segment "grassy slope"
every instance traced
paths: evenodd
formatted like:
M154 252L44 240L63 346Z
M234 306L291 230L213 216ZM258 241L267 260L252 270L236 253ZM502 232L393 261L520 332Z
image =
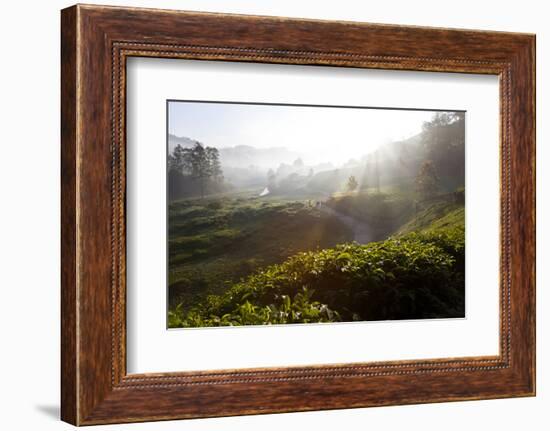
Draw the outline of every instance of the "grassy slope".
M309 205L308 201L288 201L271 199L265 200L246 198L184 200L171 204L169 210L169 278L170 306L183 301L187 306L196 303L209 294L220 294L233 284L261 267L280 262L300 251L331 247L339 243L349 241L353 236L346 227Z
M334 196L328 201L328 205L341 212L371 225L377 234L377 239L382 240L392 235L399 235L415 231L419 232L456 226L464 227L464 203L454 202L454 193L444 194L431 199L429 203L416 204L410 195L397 191L385 191L381 193L360 191L362 192L344 193Z
M465 209L463 204L445 201L441 201L433 204L424 209L419 211L417 215L411 220L403 225L397 232L397 234L405 234L411 232L427 232L442 229L457 227L464 229L465 223Z
M405 223L411 220L414 215L414 204L412 199L407 195L398 191L388 191L380 193L373 191L366 192L362 191L350 193L342 193L335 195L327 201L327 205L338 211L368 224L372 229L375 235L375 240L382 240L393 234Z
M267 222L277 220L281 229L276 234L268 237L261 235L255 238L257 242L247 242L243 237L241 242L243 246L240 251L235 250L235 252L230 254L232 262L224 262L222 257L206 260L200 259L197 269L200 269L203 274L220 269L215 265L221 265L229 271L235 271L240 261L240 252L246 250L245 256L251 252L259 252L259 243L265 244L266 240L269 244L276 244L283 247L285 251L283 254L274 252L276 247L268 247L260 252L267 253L262 262L255 262L256 268L252 266L246 268L246 271L241 273L241 276L248 275L256 269L260 269L260 272L255 272L257 277L262 275L265 270L269 271L268 265L281 262L287 257L293 254L292 258L286 261L284 265L276 265L269 268L274 268L283 267L286 263L298 258L300 256L290 252L292 247L287 247L294 242L297 234L300 238L300 244L297 248L304 250L308 250L315 249L315 244L311 242L312 237L308 240L308 233L312 232L313 225L312 221L320 222L315 218L320 216L316 210L308 207L302 203L279 202L263 203L253 203L244 204L242 201L238 203L229 201L216 211L217 215L224 214L228 215L236 211L252 212L257 218L256 222L262 225ZM398 241L401 236L407 241L413 241L414 247L418 247L416 237L409 238L408 234L412 232L421 232L428 235L435 234L435 241L441 241L441 233L447 232L451 235L450 240L451 242L444 247L449 249L445 251L454 250L452 254L456 253L454 244L463 244L464 236L464 208L463 204L451 202L443 199L430 204L420 211L410 220L405 223L395 232L396 239L393 241ZM321 281L318 281L309 286L309 293L314 295L310 302L307 301L300 305L295 305L296 298L303 302L303 300L299 293L294 292L294 294L286 297L287 301L292 298L288 304L288 308L286 312L293 316L295 311L298 310L299 319L304 319L305 311L315 316L312 321L326 321L330 320L326 314L331 308L337 314L338 312L345 313L340 317L350 318L344 314L350 314L350 311L344 312L341 307L342 304L334 303L333 299L327 302L325 297L319 297L319 293L314 293L315 287ZM283 304L274 303L273 306L265 304L250 304L247 300L228 315L227 319L238 319L232 323L227 323L219 322L214 324L238 324L240 318L249 323L258 324L264 319L273 319L273 316L280 316L276 318L281 319ZM235 278L233 281L223 285L223 289L208 292L216 295L203 303L205 299L205 295L201 295L197 297L201 301L193 301L193 304L188 302L187 305L199 305L192 313L196 313L199 310L208 311L207 315L220 306L216 306L211 310L212 304L216 304L220 301L227 301L221 298L228 296L222 294L228 289L233 290L240 287L235 285ZM451 309L446 309L441 316L454 315L453 313L460 315L462 309L460 289L463 284L460 278L461 273L463 278L463 267L457 274L459 278L453 294L452 305ZM172 317L176 316L175 326L179 326L189 324L192 326L211 326L212 322L207 323L201 320L200 315L195 315L196 320L189 320L189 317L183 318L187 314L171 313ZM330 233L328 240L323 242L344 242L337 239L340 237L345 237L346 235L341 226L334 226L330 227L330 224L326 224L325 235ZM401 252L405 243L398 245L395 249L393 242L389 241L372 245L376 247L394 247L395 252ZM242 232L242 229L246 230L247 224L240 226L230 223L222 228L228 229L234 232ZM388 315L383 315L377 316L372 309L367 314L359 316L363 319L376 318L396 318ZM429 273L433 272L435 262L439 262L439 258L436 253L433 263L429 263L425 270ZM326 249L321 253L332 253L334 249L328 249L333 245L324 245L317 243L317 247ZM241 285L247 289L251 288L251 281L256 276L250 276ZM426 311L425 317L435 317L433 309ZM443 298L432 297L429 301L438 301L443 300ZM430 244L432 240L428 240L427 246L427 250L432 252ZM446 307L445 303L451 299L446 299L438 305ZM386 295L386 289L381 289L378 294ZM338 234L330 230L338 227L340 230ZM399 290L408 297L412 293ZM195 265L193 263L184 270L188 271ZM345 285L344 279L343 281L332 285ZM450 281L446 280L441 284L448 285ZM356 252L363 253L361 246ZM290 222L291 218L295 218L295 223ZM337 252L335 256L341 256L341 252ZM418 305L415 305L416 309L415 313L418 313ZM380 309L376 308L376 313L380 313ZM405 314L402 318L411 318ZM260 280L259 285L266 284ZM331 223L328 219L323 223ZM385 285L390 281L386 280L383 284ZM279 323L289 323L290 321L280 322ZM444 237L448 237L448 234L444 233ZM423 299L424 304L428 299ZM323 304L328 304L328 309ZM321 261L327 261L324 257ZM259 288L253 286L253 290ZM336 297L342 297L339 293ZM278 296L279 300L284 297ZM353 303L358 301L354 298ZM454 274L450 277L457 277ZM292 230L292 225L296 228ZM316 261L317 257L312 257ZM185 309L190 309L186 305ZM456 258L461 257L457 254ZM372 297L373 293L368 294ZM288 316L284 319L290 319ZM268 261L272 258L272 262ZM302 281L298 284L302 285ZM390 303L396 299L395 297ZM320 300L322 302L314 302ZM276 309L276 313L272 312ZM279 322L276 320L273 323Z

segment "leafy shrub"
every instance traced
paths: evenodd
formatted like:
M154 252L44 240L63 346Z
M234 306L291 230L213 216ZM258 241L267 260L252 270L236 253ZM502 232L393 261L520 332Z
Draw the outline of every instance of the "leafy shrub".
M207 207L211 209L218 210L222 208L223 206L223 205L222 201L218 200L212 200L214 201L210 201L207 205Z
M170 312L170 321L176 326L205 326L346 321L381 320L460 317L464 315L464 230L458 228L424 233L412 233L404 236L390 238L385 241L363 245L351 243L316 251L298 253L281 264L270 266L235 284L222 295L210 295L204 301L187 311L177 308Z
M242 325L260 325L273 324L327 322L339 321L339 314L325 305L311 299L313 292L305 288L292 298L287 295L280 295L273 304L263 306L250 303L247 299L229 312L222 315L206 315L197 310L193 310L183 317L182 307L180 303L174 311L169 311L169 327L233 326ZM211 304L215 301L214 297L209 297Z

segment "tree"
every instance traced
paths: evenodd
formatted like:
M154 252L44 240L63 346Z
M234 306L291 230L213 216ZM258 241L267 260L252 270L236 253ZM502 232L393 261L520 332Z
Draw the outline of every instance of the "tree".
M183 148L178 145L173 152L172 159L168 161L172 164L173 168L179 170L185 175L190 176L193 180L199 183L201 199L205 194L205 189L210 178L217 182L221 182L223 178L221 167L219 160L219 153L217 149L212 147L204 147L200 142L195 142L194 146L190 148Z
M221 164L219 160L219 152L217 148L211 147L206 147L205 150L208 161L210 168L210 176L217 182L221 182L223 179L223 175L221 167Z
M293 166L296 168L300 168L304 166L304 163L302 159L300 158L298 158L293 162Z
M454 177L463 180L465 175L464 163L465 143L465 114L462 112L441 112L435 114L431 121L423 123L422 140L422 145L424 152L424 158L432 161L435 167L438 172L444 172L447 177Z
M168 171L175 171L183 173L184 161L184 149L179 143L174 149L172 153L168 157Z
M424 132L429 131L435 128L446 126L458 121L464 120L464 112L438 112L434 114L434 115L431 121L423 123L423 128L422 126Z
M358 187L358 183L355 177L354 175L350 176L347 183L347 187L348 191L353 192Z
M430 160L426 160L422 165L418 173L415 181L416 189L417 193L423 198L429 198L435 195L439 191L440 187L440 181L436 171L434 163Z

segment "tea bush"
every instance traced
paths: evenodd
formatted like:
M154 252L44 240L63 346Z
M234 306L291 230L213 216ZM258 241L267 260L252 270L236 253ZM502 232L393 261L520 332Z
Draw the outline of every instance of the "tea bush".
M457 227L423 233L412 233L378 242L361 245L354 243L343 244L332 248L295 254L283 263L270 266L235 284L221 295L209 295L206 300L186 311L179 307L169 312L170 327L222 326L231 325L381 320L464 317L464 229Z

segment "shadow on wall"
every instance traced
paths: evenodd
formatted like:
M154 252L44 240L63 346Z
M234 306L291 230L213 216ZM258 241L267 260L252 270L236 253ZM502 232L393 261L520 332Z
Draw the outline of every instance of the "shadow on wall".
M57 405L38 405L34 407L36 408L35 409L44 415L56 420L60 420L60 407Z

